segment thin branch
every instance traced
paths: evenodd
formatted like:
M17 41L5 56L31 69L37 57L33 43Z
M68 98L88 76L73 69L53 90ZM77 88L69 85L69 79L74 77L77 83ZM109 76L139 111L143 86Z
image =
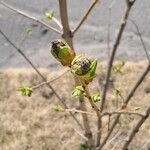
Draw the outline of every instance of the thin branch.
M58 34L62 34L61 31L58 30L53 27L50 26L44 22L35 17L28 14L24 12L21 12L23 11L16 9L18 8L13 7L10 5L2 1L0 1L0 4L9 9L23 16L36 22L42 25L43 27L44 25L47 29L52 30Z
M91 95L88 89L88 86L83 82L85 81L81 81L83 80L79 78L79 80L85 91L85 98L86 96L91 106L97 115L99 117L101 113L100 112L99 108L97 106L92 100Z
M81 20L77 26L73 31L73 36L85 21L90 13L93 9L95 5L96 5L99 0L94 0L90 6L87 11L83 16ZM102 0L100 0L100 1L101 1Z
M139 28L135 21L130 19L130 20L135 27L139 36L140 40L145 52L147 58L150 64L150 57L148 53L148 51L144 42L144 40L141 33Z
M135 128L134 126L130 134L129 135L129 136L126 141L124 145L123 146L122 150L128 150L128 148L134 137L139 130L142 125L146 120L149 116L150 114L150 107L148 107L148 108L145 115L140 119L139 120L135 126Z
M117 35L117 37L113 46L112 52L110 58L108 65L108 67L106 79L104 88L101 102L100 109L102 112L103 110L106 98L106 96L109 84L109 78L110 80L112 66L115 56L117 50L121 40L124 30L126 26L127 22L131 9L133 5L136 0L132 1L126 0L127 4L126 2L126 6L123 16L121 23L119 27L119 31ZM99 133L97 137L97 146L99 146L100 145L101 133ZM100 117L98 120L98 128L101 128L102 124L101 126L102 122Z
M82 133L77 130L78 129L73 128L76 133L86 141L88 141L88 138L82 134Z
M0 32L7 41L11 44L13 48L15 48L18 53L24 57L24 58L31 66L43 80L44 81L46 82L46 79L45 78L41 73L34 65L29 59L23 52L23 51L16 46L4 33L0 30ZM66 104L63 100L62 98L61 100L61 98L51 85L49 83L45 84L51 89L58 99L63 105L66 109L68 108ZM75 116L70 112L70 114L72 117L74 119L81 129L83 129L82 126Z
M68 16L67 7L67 1L65 0L59 0L59 7L61 20L63 28L63 33L62 37L65 39L69 46L73 49L73 45L72 38L73 37L72 32L69 26Z
M107 44L108 56L108 60L110 56L110 35L111 21L111 14L112 8L116 2L116 0L112 0L111 5L110 3L108 10L109 8L108 16L108 20L107 33Z
M30 87L34 90L46 84L52 83L53 82L59 79L71 70L68 70L66 71L57 77L49 81L43 82L32 87Z
M130 111L132 112L128 111L115 111L117 112L113 111L115 112L103 112L101 115L101 117L105 116L109 116L117 114L130 115L136 115L141 117L145 116L144 115L140 113L134 112Z
M135 84L132 89L129 93L129 94L126 99L124 103L125 104L123 104L121 109L127 108L126 107L127 105L131 99L138 88L145 78L149 72L150 70L150 64L148 64L147 68L146 68L140 77ZM110 136L118 122L121 115L122 114L118 114L111 127L108 133L102 143L100 147L101 148L105 145Z

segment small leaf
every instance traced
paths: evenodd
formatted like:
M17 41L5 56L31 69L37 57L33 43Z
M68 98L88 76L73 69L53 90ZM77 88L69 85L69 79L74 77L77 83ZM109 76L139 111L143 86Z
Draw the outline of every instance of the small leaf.
M25 29L25 32L27 35L31 35L32 33L32 28L29 27Z
M118 96L122 97L122 93L120 89L116 88L115 91L115 95Z
M89 149L87 145L88 144L80 144L80 150L89 150Z
M53 110L57 112L64 111L64 109L59 105L54 105L53 108Z
M76 86L74 90L72 91L72 95L76 97L77 96L82 96L80 95L84 94L84 90L83 86Z
M136 111L140 109L140 107L135 107L134 106L133 111Z
M18 92L19 90L22 94L22 95L30 97L31 96L33 92L32 88L24 86L23 86L19 88L18 87Z
M112 70L113 68L114 73L118 73L122 74L122 68L124 67L125 63L124 61L121 61L117 62L117 63L113 65Z
M101 100L101 98L100 94L96 94L91 96L93 102L95 103Z
M50 21L51 19L52 21L52 19L55 15L55 11L53 10L50 11L45 13L46 19Z

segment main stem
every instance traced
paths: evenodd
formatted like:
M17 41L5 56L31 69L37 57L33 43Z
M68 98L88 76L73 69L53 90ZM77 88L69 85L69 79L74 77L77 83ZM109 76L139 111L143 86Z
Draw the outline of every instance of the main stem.
M73 35L71 30L70 29L68 18L67 5L67 1L65 0L59 0L59 3L60 15L63 28L63 31L62 38L66 39L65 40L72 49L73 50L74 50L73 45ZM85 131L85 135L88 139L87 144L90 149L91 150L93 150L94 144L94 142L92 132L90 128L89 122L87 114L82 114L83 123ZM81 110L86 111L86 106L84 100L84 98L82 97L79 98L80 108ZM75 78L76 85L80 84L79 83L77 79Z

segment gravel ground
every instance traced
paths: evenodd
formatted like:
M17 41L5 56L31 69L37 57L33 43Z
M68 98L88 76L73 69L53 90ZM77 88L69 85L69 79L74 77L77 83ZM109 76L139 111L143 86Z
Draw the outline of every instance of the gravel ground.
M52 32L46 32L46 29L42 27L36 23L7 9L0 5L0 29L4 31L14 43L19 46L21 45L22 49L25 53L32 61L36 66L43 67L49 67L53 68L58 66L56 62L49 53L49 49L50 41L55 39L60 36ZM105 60L108 58L107 41L107 30L109 9L108 8L112 0L103 1L102 3L97 5L79 31L75 36L74 41L75 48L78 53L82 53L94 57L98 58L100 60ZM121 43L118 50L117 54L116 59L137 61L146 59L145 55L136 30L134 26L129 22L126 29ZM26 0L4 0L8 3L19 9L32 15L36 16L40 19L44 17L44 13L52 9L56 11L57 17L59 19L58 1L50 0L40 0L36 1ZM143 36L145 43L148 49L150 46L150 27L149 29L150 19L149 15L150 13L150 0L144 0L137 0L131 12L130 19L133 19L138 25ZM2 36L0 36L0 68L23 67L30 67L19 54L6 42ZM68 0L69 17L70 21L70 25L72 29L77 25L81 17L84 13L92 0ZM125 4L123 0L119 0L115 4L112 10L111 25L111 38L110 43L113 44L121 16L123 12ZM25 41L23 45L20 44L24 36L23 31L28 27L32 27L33 31L33 35ZM54 25L53 22L49 24Z

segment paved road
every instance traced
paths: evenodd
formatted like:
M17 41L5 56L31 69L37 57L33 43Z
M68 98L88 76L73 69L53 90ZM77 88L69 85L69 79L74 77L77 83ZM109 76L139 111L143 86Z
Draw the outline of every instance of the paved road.
M7 9L0 5L0 27L9 37L9 38L19 46L20 46L22 40L24 35L23 32L26 27L33 27L33 32L32 36L28 38L22 46L21 46L26 55L33 61L36 66L43 67L56 67L57 65L56 61L50 56L49 49L50 41L58 38L59 36L53 32L46 32L45 28L43 28L39 25L34 22L27 19ZM108 7L112 0L103 0L101 4L98 4L84 24L80 29L80 31L75 35L74 42L75 47L78 53L81 53L89 55L100 60L105 60L108 58L107 41L107 30L108 18L109 14ZM120 46L117 53L116 59L120 59L131 60L137 61L145 59L145 54L142 47L137 34L136 30L133 25L129 22L126 29ZM36 16L41 19L47 11L52 9L55 10L59 20L58 2L55 0L6 0L4 1L8 3L23 11ZM138 25L144 38L147 47L150 49L150 0L137 0L131 12L130 18L134 20ZM26 63L18 53L16 53L14 49L6 42L2 36L0 36L0 68L17 67L29 67ZM92 0L68 0L68 4L70 24L71 28L74 28ZM117 2L114 6L112 10L111 25L111 44L113 44L117 30L118 24L124 9L125 4L123 0L117 0ZM53 23L50 24L54 25Z

